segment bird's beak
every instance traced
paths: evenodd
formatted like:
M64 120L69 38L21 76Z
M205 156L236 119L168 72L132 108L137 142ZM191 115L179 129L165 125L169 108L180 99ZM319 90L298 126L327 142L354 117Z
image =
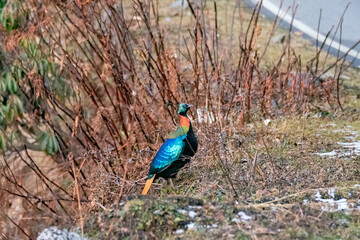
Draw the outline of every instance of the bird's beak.
M188 104L188 108L192 107L194 105Z

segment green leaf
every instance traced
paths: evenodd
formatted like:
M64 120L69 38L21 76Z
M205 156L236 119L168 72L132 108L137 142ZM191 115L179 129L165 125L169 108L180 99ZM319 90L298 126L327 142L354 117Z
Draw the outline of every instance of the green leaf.
M29 47L29 51L31 55L35 55L36 47L34 43L32 42L30 42ZM34 62L33 65L35 64L35 61L32 62Z
M4 7L6 4L7 0L0 0L0 9L4 8Z
M16 131L12 131L9 136L8 139L11 144L14 140L18 139L18 133Z
M13 28L14 22L14 18L13 14L10 14L5 20L5 27L7 31L11 31Z
M4 115L6 122L7 122L11 123L14 119L15 116L14 109L11 108L10 104L6 104L8 105L2 105L2 107Z
M4 151L6 150L6 141L5 137L1 131L0 136L0 149Z
M42 133L38 139L35 141L40 143L40 149L49 155L53 155L58 152L58 142L57 142L55 134L47 132L42 132Z
M53 135L52 138L53 146L52 151L54 154L58 152L58 143L55 135Z
M23 78L24 76L24 72L19 68L17 68L15 72L16 72L16 76L17 80L19 80Z
M24 48L27 49L29 45L29 41L25 38L23 38L22 40L21 38L21 43Z
M15 118L15 113L14 109L10 109L8 112L7 119L8 122L13 122Z
M40 143L40 148L42 151L46 151L48 144L49 135L47 133L43 133L41 142Z
M11 95L10 99L11 109L13 109L16 117L17 117L17 116L22 114L24 109L23 108L23 103L21 99L16 95Z
M14 94L15 93L17 92L18 88L17 84L14 78L11 76L11 79L10 77L8 81L7 85L8 83L8 88L9 92Z
M58 151L57 142L56 138L54 134L53 134L49 136L48 143L47 147L46 152L48 155L53 155Z
M48 68L48 63L45 59L41 59L43 60L40 60L39 65L39 71L40 75L44 78L47 72Z
M52 155L53 151L52 153L53 145L52 136L49 136L48 140L48 144L46 149L46 153L49 155Z
M54 76L58 75L57 74L56 72L57 70L57 66L54 62L50 62L52 63L49 63L50 69L51 74Z
M15 103L17 110L18 114L21 115L23 114L24 110L24 108L23 101L17 96Z
M6 72L4 78L3 82L2 87L3 92L7 92L8 91L9 83L11 80L11 76L9 72Z
M6 78L6 74L4 73L3 73L0 80L1 82L1 89L4 94L7 90Z
M47 134L46 132L42 132L40 136L40 137L37 138L36 142L38 142L42 141L46 138Z
M4 118L3 111L4 110L0 109L0 124L3 124Z

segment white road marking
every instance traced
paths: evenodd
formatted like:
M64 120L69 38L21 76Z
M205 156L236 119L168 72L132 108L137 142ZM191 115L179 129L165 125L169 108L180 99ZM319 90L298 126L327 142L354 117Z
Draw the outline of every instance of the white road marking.
M333 48L338 49L340 44L340 51L345 54L348 51L348 55L358 59L360 59L360 52L357 51L353 49L349 51L350 48L341 44L334 40L331 44L331 39L326 39L326 36L320 33L319 34L313 29L307 25L300 21L294 18L293 22L293 26L312 38L316 40L318 34L318 39L320 43L324 42L325 40L325 45L330 46ZM279 12L279 6L274 5L270 0L263 0L263 7L264 7L275 15L279 14L279 16L284 16L283 19L285 21L289 24L291 24L292 19L292 15L288 13L281 9ZM252 2L256 4L257 0L252 0Z

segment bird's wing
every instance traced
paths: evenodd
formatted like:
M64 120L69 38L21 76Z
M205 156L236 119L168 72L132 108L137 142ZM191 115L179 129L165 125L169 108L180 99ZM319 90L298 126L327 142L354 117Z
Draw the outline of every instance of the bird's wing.
M149 174L155 174L160 172L164 170L180 157L180 156L184 150L185 146L185 142L186 134L173 139L167 139L162 145L155 156L150 166Z
M179 128L178 128L173 132L169 135L168 139L174 139L187 134L187 132L184 128L180 126Z

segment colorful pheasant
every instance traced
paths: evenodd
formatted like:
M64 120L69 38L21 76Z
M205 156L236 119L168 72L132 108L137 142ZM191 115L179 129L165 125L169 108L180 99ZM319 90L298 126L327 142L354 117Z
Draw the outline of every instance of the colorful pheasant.
M149 173L146 184L142 192L143 195L146 195L149 190L152 183L156 178L161 177L166 179L169 178L175 178L178 172L184 165L190 161L190 157L194 156L197 150L198 144L197 140L194 133L190 120L186 114L191 106L185 103L181 103L179 106L178 112L180 119L180 127L173 132L169 137L162 145L155 156L150 166Z

